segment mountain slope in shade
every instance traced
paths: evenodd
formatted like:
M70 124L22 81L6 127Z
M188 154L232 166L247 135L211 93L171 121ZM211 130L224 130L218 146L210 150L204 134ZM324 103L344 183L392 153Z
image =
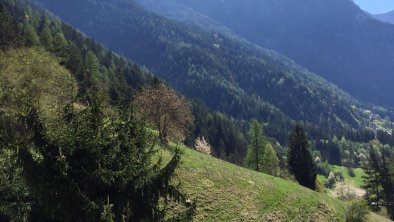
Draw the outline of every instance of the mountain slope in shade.
M282 142L287 141L285 133L297 121L302 123L316 137L323 134L334 135L336 132L351 128L361 129L371 125L370 115L363 112L363 106L351 97L333 85L298 65L291 60L275 52L258 48L252 45L229 38L216 32L203 31L195 26L187 25L172 21L149 11L132 1L115 0L111 1L94 0L71 1L49 0L36 0L48 9L117 52L148 67L188 97L199 99L214 110L223 112L239 119L257 118L262 121L270 123L266 133Z
M218 23L226 26L241 37L260 46L272 49L288 56L307 68L337 85L354 96L365 101L388 106L394 106L394 99L390 96L394 94L394 87L390 86L394 79L394 27L386 23L382 23L363 11L350 0L302 0L298 1L284 0L174 0L179 4L183 5L213 19ZM158 1L149 0L160 4L171 0ZM182 16L173 16L173 18L181 20Z
M385 22L389 23L394 24L394 11L391 11L386 13L380 14L376 14L374 15L377 19L382 21Z

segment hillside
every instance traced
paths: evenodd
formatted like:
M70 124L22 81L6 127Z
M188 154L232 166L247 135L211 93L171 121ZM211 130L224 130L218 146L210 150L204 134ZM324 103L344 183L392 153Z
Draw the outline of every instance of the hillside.
M346 203L330 197L325 194L318 193L304 188L293 182L279 178L260 173L237 166L198 152L182 146L181 166L177 171L177 176L182 188L191 201L195 201L197 205L195 219L197 221L264 221L271 222L292 221L296 222L317 221L321 222L336 221L345 221L344 215L346 207ZM373 213L369 214L368 222L389 222L390 220ZM171 152L167 150L162 150L161 153L164 159L169 158ZM179 209L175 207L172 209Z
M170 204L168 217L181 216L180 221L190 221L189 215L177 214L185 208L196 205L194 221L343 221L347 205L324 194L307 189L293 182L249 170L197 152L183 145L163 145L157 142L157 136L150 124L139 118L130 103L134 94L148 85L160 83L152 74L137 64L124 59L48 13L34 6L11 0L0 0L0 31L8 34L0 37L0 221L106 221L161 221L164 197L179 202ZM238 146L242 136L234 121L220 113L212 113L196 103L192 103L193 112L206 117L206 123L196 126L201 131L217 131L211 134L223 146L231 143ZM371 214L371 221L380 220L378 216ZM180 152L174 152L175 148L180 146ZM307 79L314 82L314 76Z
M380 14L378 14L372 15L376 18L381 21L389 23L394 24L394 11L391 11L386 13Z
M144 65L161 77L189 98L200 100L213 110L222 112L239 119L249 120L254 117L269 124L267 131L269 135L278 139L281 143L285 143L287 135L283 133L288 131L295 122L302 122L313 136L331 135L349 128L362 129L369 126L371 122L364 112L365 107L348 95L333 85L281 55L271 51L261 49L247 43L238 41L215 32L207 32L196 27L171 21L147 10L132 1L93 1L89 0L79 1L58 1L36 0L42 5L66 21L77 27L120 54L132 59Z
M337 85L355 97L364 101L387 106L394 106L394 101L391 97L394 91L390 83L393 79L394 64L392 62L394 58L392 51L394 44L391 40L394 36L394 27L387 23L382 23L360 9L350 0L317 1L311 0L292 1L288 0L249 0L245 1L235 0L203 0L199 1L189 0L163 1L166 2L174 2L196 12L208 17L221 25L230 29L237 35L257 45L277 51L295 60L296 62ZM161 7L157 6L152 9L179 21L187 21L193 20L192 15L186 20L180 15L176 15L178 10L159 11ZM195 24L200 25L202 16L195 16ZM152 0L139 0L147 7L151 6L145 2L152 2ZM159 0L156 4L165 4Z
M328 221L344 221L344 215L345 203L302 187L295 183L260 173L236 166L186 148L182 148L183 153L181 166L177 171L182 187L192 201L196 201L197 205L197 211L195 217L195 221L317 221L321 222ZM163 151L163 156L169 155L168 151Z

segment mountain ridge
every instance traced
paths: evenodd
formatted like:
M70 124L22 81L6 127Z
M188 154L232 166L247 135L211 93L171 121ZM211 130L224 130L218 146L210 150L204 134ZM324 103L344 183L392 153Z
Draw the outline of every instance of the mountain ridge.
M374 14L373 16L379 20L385 22L392 24L394 24L394 10L391 11L386 13L378 14Z
M209 1L205 0L175 0L179 5L183 5L205 15L235 32L238 36L262 47L272 49L293 59L298 63L337 85L357 98L364 101L386 106L394 106L394 101L389 95L393 94L393 90L387 80L393 79L394 43L388 40L394 37L394 27L386 23L382 23L363 11L350 0L318 1L305 0L294 2L286 0L275 1L271 0L258 1L254 0L243 1L235 0L222 1L218 0ZM181 16L172 16L173 19L182 20ZM162 12L163 15L171 14ZM156 4L161 4L159 0Z

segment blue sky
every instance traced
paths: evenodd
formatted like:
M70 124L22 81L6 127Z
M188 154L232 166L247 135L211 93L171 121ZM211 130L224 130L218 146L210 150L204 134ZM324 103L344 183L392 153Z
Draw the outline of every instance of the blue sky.
M383 13L394 10L394 0L354 0L355 3L359 5L359 7L368 12L375 14L379 13Z

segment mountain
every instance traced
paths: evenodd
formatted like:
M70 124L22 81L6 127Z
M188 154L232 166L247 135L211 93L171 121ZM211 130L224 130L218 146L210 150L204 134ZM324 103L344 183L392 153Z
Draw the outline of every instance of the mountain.
M391 11L386 13L380 14L375 14L374 17L381 21L389 23L394 24L394 11Z
M359 129L370 126L371 120L371 115L366 115L365 106L361 104L332 84L305 69L286 57L272 51L263 49L217 32L203 30L194 25L186 24L167 19L145 8L133 1L116 0L112 1L74 0L67 1L37 0L37 2L65 20L125 57L132 59L145 66L164 79L189 98L200 100L213 110L219 111L240 119L248 120L254 117L269 123L267 131L269 135L275 137L282 143L286 142L288 129L296 122L302 123L313 136L332 135L340 131L352 128Z
M155 130L131 116L128 104L135 91L159 80L135 63L127 61L45 11L22 1L0 0L0 31L6 33L0 39L0 221L192 221L191 217L197 221L345 221L349 214L349 204L303 187L292 181L249 170L197 152L186 146L172 143L167 144L155 143ZM218 115L227 120L222 114L205 113L220 133L222 121L212 120L212 116ZM386 221L373 213L369 221ZM140 219L148 214L152 215L149 220ZM193 109L204 107L194 104Z
M351 0L302 0L298 1L284 0L195 0L176 0L172 1L138 0L147 7L149 6L146 2L154 2L159 5L165 2L174 2L201 14L230 29L237 35L257 45L277 51L293 59L299 64L320 75L362 101L370 102L386 106L394 106L394 101L391 96L394 92L391 83L394 79L393 75L394 71L394 27L390 24L378 21L355 5ZM160 11L157 5L153 10L167 16L172 14L171 19L184 20L184 17L175 15L176 11Z

